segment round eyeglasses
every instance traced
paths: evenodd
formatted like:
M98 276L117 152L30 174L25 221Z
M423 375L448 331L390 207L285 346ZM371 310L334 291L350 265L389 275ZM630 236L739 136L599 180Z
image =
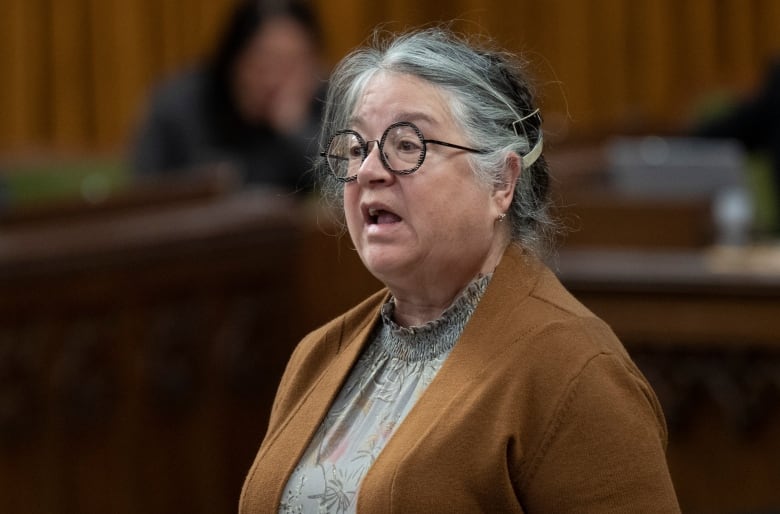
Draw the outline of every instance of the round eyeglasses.
M379 140L366 141L358 132L349 129L337 131L329 140L326 151L319 154L325 158L330 170L339 181L348 182L356 179L359 168L370 152L369 146L371 142L378 144L380 161L388 171L401 175L411 174L418 170L424 161L428 144L435 144L458 149L469 152L482 154L486 151L432 139L425 139L417 126L410 122L402 121L391 124L384 132Z

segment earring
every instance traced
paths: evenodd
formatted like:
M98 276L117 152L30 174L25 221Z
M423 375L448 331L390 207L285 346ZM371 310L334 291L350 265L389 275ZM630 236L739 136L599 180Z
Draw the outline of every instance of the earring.
M506 217L506 213L502 213L497 217L497 221L499 222L503 222Z

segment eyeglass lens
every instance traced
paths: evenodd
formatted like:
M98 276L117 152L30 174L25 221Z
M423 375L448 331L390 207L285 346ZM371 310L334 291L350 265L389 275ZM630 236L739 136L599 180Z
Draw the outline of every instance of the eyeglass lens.
M397 173L410 173L414 171L421 165L425 151L425 144L421 133L412 124L394 124L387 129L379 142L380 157L384 165L390 170ZM333 137L327 150L327 161L331 170L337 177L345 179L357 175L358 170L370 151L368 143L357 133L353 131L342 131Z

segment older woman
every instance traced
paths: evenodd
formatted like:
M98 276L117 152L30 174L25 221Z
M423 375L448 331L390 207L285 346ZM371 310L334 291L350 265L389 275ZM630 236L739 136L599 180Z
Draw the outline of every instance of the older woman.
M342 202L349 234L365 266L388 287L308 336L297 347L280 385L266 436L244 485L240 503L241 513L294 512L432 513L521 512L679 512L664 453L666 438L664 419L654 393L609 328L568 294L539 258L553 226L548 215L547 168L543 158L541 120L521 68L505 54L475 47L444 29L429 29L379 41L375 47L358 50L344 59L332 75L325 118L326 130L322 167Z

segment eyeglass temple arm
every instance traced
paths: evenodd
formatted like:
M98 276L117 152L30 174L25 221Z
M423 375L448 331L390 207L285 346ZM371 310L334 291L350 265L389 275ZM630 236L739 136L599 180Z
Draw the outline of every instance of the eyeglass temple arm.
M543 150L543 137L541 132L533 148L527 153L521 157L522 164L524 169L527 169L535 163L541 155ZM468 151L473 153L482 154L488 153L488 150L475 149L451 143L430 139L425 139L424 143L431 143Z
M458 149L474 153L483 154L488 153L488 150L479 149L475 149L459 145L438 140L430 139L423 139L423 143L431 143Z

